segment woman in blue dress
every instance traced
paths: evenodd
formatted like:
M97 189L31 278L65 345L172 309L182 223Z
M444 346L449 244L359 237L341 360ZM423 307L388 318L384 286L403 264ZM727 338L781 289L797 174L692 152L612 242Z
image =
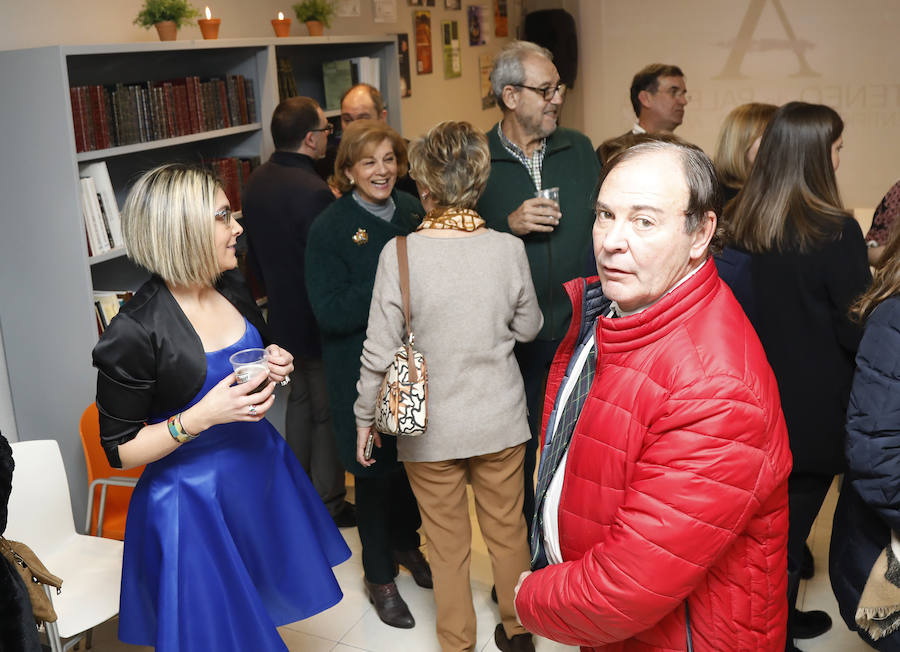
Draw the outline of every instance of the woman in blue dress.
M235 242L243 229L234 219L222 187L208 171L172 163L143 174L131 190L123 212L123 228L130 258L153 274L110 324L92 353L98 371L97 394L101 438L111 466L125 468L147 464L131 500L126 530L118 637L128 643L156 646L158 652L205 650L287 650L276 627L311 616L336 604L343 597L331 568L349 558L349 550L292 452L264 417L274 401L275 382L286 383L293 366L291 353L264 341L265 323L239 277L230 272L236 267ZM236 351L267 345L269 371L238 385L228 358Z

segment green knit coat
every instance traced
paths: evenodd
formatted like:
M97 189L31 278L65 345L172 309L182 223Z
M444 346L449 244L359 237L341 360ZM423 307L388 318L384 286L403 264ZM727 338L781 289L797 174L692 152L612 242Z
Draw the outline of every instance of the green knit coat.
M591 253L591 231L594 218L593 194L599 174L599 164L591 141L581 133L559 127L548 139L542 167L542 187L559 187L562 220L552 233L532 233L523 238L540 307L544 317L544 325L537 338L547 340L562 339L571 318L571 306L562 285L570 279L587 275ZM488 133L491 158L491 171L487 187L476 209L492 229L510 233L507 217L527 199L534 197L535 185L525 167L503 147L495 125Z
M348 193L326 208L315 220L310 228L306 253L306 282L309 299L321 333L324 365L339 454L344 467L354 475L371 476L384 473L397 467L395 438L382 435L382 448L375 450L376 464L366 469L356 462L356 429L353 407L357 394L356 386L360 371L360 361L379 256L384 245L394 237L412 232L425 214L417 198L395 189L392 194L396 208L390 223L366 211Z

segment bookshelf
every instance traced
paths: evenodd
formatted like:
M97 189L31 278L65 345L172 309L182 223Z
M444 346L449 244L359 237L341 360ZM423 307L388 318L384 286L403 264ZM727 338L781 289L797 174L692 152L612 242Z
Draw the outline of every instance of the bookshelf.
M46 47L0 52L0 84L6 90L0 97L0 188L3 234L0 238L0 330L18 439L55 438L64 456L77 523L83 521L87 483L77 423L82 412L94 399L96 373L91 364L91 350L98 339L93 302L94 291L135 290L148 275L129 261L121 248L89 258L79 192L79 163L105 161L120 208L131 183L140 172L167 161L259 156L264 162L274 150L267 127L278 100L277 57L290 59L300 92L324 102L321 63L335 59L365 56L380 58L382 86L392 126L401 129L400 97L395 36L386 35L270 38ZM195 75L204 78L240 75L254 83L257 121L243 125L93 151L77 152L69 88L79 86L158 81Z

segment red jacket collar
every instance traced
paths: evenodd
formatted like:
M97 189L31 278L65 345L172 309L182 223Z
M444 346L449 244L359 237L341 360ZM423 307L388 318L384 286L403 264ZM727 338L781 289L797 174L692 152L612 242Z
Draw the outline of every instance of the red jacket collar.
M697 272L650 307L634 315L612 319L601 316L598 320L596 335L598 346L602 343L603 352L617 352L639 348L655 341L669 333L683 323L710 301L719 283L719 277L711 255ZM584 292L588 284L598 281L600 277L578 278L563 284L572 304L573 312L568 330L557 350L549 372L542 417L541 442L542 447L549 416L552 410L570 359L577 344L578 335L582 328Z

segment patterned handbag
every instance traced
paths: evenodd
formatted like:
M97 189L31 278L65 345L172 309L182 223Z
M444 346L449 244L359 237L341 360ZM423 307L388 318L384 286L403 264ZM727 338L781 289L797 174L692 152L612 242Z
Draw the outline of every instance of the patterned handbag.
M407 334L406 343L397 350L386 372L380 389L376 406L375 427L378 432L385 434L409 436L418 436L425 432L427 424L427 367L423 355L414 349L414 336L410 329L409 276L406 236L396 238L397 254L405 323Z

